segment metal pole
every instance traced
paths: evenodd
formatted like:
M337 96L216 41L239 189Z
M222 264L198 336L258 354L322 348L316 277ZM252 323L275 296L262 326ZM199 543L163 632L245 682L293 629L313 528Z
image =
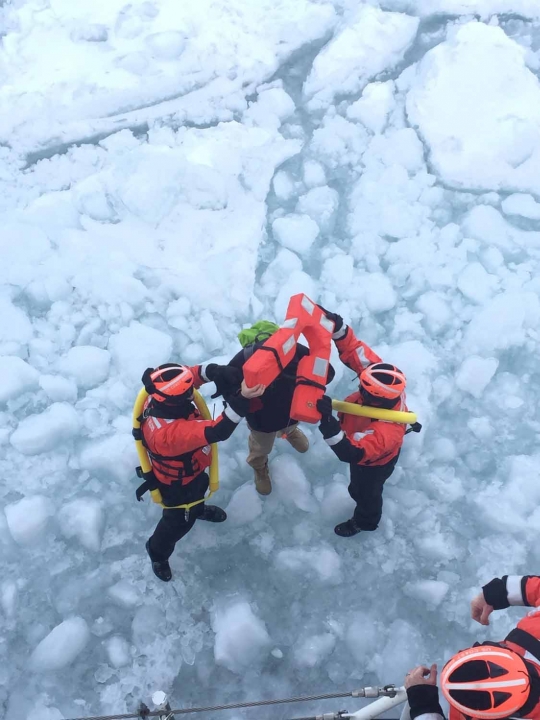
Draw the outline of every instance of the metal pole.
M407 694L404 688L396 688L396 693L394 697L381 697L372 703L362 708L354 713L343 715L344 720L372 720L392 708L403 703L407 700Z

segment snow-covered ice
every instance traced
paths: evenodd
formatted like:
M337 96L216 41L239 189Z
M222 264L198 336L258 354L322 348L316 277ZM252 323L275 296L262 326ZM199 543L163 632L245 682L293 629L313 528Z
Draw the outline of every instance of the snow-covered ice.
M1 378L0 387L0 402L4 403L8 400L36 387L39 379L39 373L30 365L21 358L16 356L2 356L0 359L0 374Z
M39 495L35 495L24 498L16 503L9 504L5 508L5 513L9 530L13 538L18 544L23 545L36 543L41 540L50 518L54 515L54 506L49 498Z
M272 225L273 232L276 239L282 246L287 248L300 254L307 254L319 234L319 228L316 222L307 215L290 215L275 220Z
M429 146L433 164L446 182L462 188L488 190L510 189L533 192L539 192L538 172L540 161L540 85L536 76L526 65L526 49L507 37L502 28L474 22L470 22L457 29L448 40L428 52L417 67L417 75L407 97L407 113L410 120L417 127Z
M100 548L102 527L104 520L103 506L100 500L88 496L78 498L68 503L61 508L58 514L58 519L62 533L67 539L76 538L86 549L97 552Z
M64 358L59 361L59 368L62 373L75 379L78 386L84 389L90 388L100 384L108 378L110 361L110 353L102 348L89 346L77 346L70 349Z
M538 564L540 285L540 10L537 0L386 0L381 4L336 0L188 0L20 1L0 7L3 114L0 118L0 595L0 705L11 720L45 720L133 711L157 689L167 691L177 707L339 691L396 682L417 662L445 662L449 652L487 637L471 628L467 601L493 574L534 572ZM131 408L145 368L170 360L189 364L230 358L240 350L237 332L262 317L281 323L291 294L302 291L352 324L358 335L408 375L407 402L425 428L407 436L396 471L385 485L383 520L377 533L346 540L334 536L333 526L351 516L347 468L338 462L314 426L305 428L311 448L302 456L278 437L270 461L274 492L263 499L254 489L245 422L220 449L221 488L212 501L228 510L227 524L198 523L172 557L173 583L159 585L143 548L159 517L158 507L135 499L137 457L131 433ZM333 398L356 391L356 379L334 354ZM518 611L494 620L493 637L504 637ZM333 702L309 704L305 715L340 709ZM215 416L221 410L210 386L201 388Z
M246 667L259 664L268 650L270 642L270 637L264 623L254 612L250 604L244 600L237 600L225 607L217 607L213 612L212 626L215 633L214 655L216 663L225 667L235 673L241 673Z
M37 671L59 670L71 664L84 649L90 639L90 631L84 619L80 617L72 617L57 625L39 644L32 653L30 660L30 667Z
M79 417L75 409L69 403L53 403L42 413L31 415L21 420L10 439L11 444L20 452L29 455L39 454L50 450L70 439L79 432Z
M405 14L385 12L375 7L361 5L358 10L355 17L349 18L345 25L315 59L311 72L304 85L304 95L310 99L309 107L313 109L323 108L330 105L335 95L349 95L359 92L369 80L373 79L380 73L397 65L415 38L418 26L418 19Z

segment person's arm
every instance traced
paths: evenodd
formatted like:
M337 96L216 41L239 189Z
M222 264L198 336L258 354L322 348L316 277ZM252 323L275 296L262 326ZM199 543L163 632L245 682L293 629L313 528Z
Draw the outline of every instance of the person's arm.
M355 464L360 462L364 455L364 450L351 442L342 429L339 421L332 413L332 402L329 396L325 395L317 403L317 408L321 415L321 420L319 425L319 429L322 434L325 441L341 461L351 464Z
M203 384L210 382L214 382L216 386L216 392L212 397L233 393L238 390L243 378L241 367L229 365L221 365L214 363L203 363L203 364L190 367L195 379L195 388L199 388Z
M341 361L358 375L367 367L374 363L382 362L382 359L365 343L357 338L351 328L345 324L342 317L336 313L332 313L319 306L330 320L334 321L334 331L332 336L338 350Z
M150 418L155 423L165 423L162 427L162 432L154 434L152 451L156 453L170 456L171 454L180 455L193 451L212 443L221 442L229 438L249 409L249 400L239 395L226 396L226 406L220 416L215 420L192 419L188 420L179 420L169 423L157 418Z
M344 332L343 336L335 340L341 361L358 375L371 364L383 361L366 343L356 338L352 328L344 325Z
M493 610L505 609L511 606L519 606L540 607L540 576L531 575L523 576L505 576L495 578L482 587L482 592L471 601L471 617L482 625L489 625L489 617Z
M444 720L444 715L439 702L439 695L437 685L437 666L433 664L430 668L423 666L419 666L410 671L405 678L404 685L407 692L411 720Z
M346 435L342 429L338 419L333 416L332 411L331 399L325 395L317 404L317 408L321 414L319 429L327 443L343 463L369 465L386 457L390 459L401 445L405 432L405 426L394 423L388 423L372 422L361 436L357 439Z

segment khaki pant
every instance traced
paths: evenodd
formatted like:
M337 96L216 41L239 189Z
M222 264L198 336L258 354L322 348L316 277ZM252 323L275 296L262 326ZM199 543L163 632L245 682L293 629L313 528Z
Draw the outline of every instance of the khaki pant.
M268 457L273 447L276 437L282 436L283 434L288 435L299 426L295 423L277 432L266 433L254 430L250 428L250 434L248 440L249 450L249 454L246 460L251 467L256 470L262 469L268 461Z

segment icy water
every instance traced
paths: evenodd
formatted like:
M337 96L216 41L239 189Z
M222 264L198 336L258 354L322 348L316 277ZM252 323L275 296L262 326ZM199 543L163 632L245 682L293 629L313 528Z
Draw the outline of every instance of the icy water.
M521 611L504 611L480 634L469 618L469 597L495 575L531 573L537 570L539 514L540 168L540 10L536 0L406 0L366 3L349 0L191 0L131 1L14 0L1 6L0 221L0 465L0 703L8 720L45 720L134 710L158 688L170 693L175 707L348 690L367 684L401 683L405 672L419 662L439 662L476 639L500 638ZM397 470L385 486L383 522L376 533L347 540L335 536L332 527L352 514L346 472L313 427L304 428L313 445L303 457L279 440L271 459L274 493L259 498L246 463L247 429L244 424L220 450L222 486L216 500L230 515L224 526L199 523L172 556L173 583L162 584L153 576L143 547L160 514L156 506L136 503L131 410L144 368L172 359L192 364L237 353L237 331L261 317L281 322L290 296L300 291L345 317L357 334L409 377L408 402L425 429L407 437ZM357 707L340 701L227 715L236 718L283 718ZM337 359L331 395L341 399L355 389L355 378Z

